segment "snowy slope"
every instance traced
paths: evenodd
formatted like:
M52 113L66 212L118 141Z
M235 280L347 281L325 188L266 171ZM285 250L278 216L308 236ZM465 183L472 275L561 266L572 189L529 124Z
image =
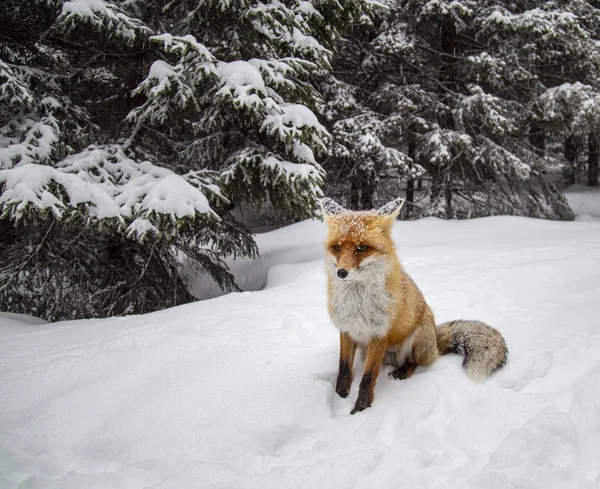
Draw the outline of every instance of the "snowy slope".
M458 222L433 219L398 223L395 234L403 264L422 289L439 322L462 317L486 320L505 334L510 350L508 365L481 385L469 381L460 366L460 357L449 355L405 381L388 380L386 366L379 377L374 407L350 417L359 382L355 380L350 398L337 398L333 388L337 364L337 335L326 314L321 242L325 225L308 221L257 237L265 259L237 266L239 277L268 273L265 290L233 294L143 316L46 324L23 322L19 316L0 315L0 487L80 489L286 488L535 488L586 489L600 486L600 221L590 219L564 223L509 217L497 217Z

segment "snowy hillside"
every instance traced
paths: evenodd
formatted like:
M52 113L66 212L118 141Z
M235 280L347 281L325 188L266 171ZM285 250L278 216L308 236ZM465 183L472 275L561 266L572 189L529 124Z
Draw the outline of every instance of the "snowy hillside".
M496 217L461 222L432 219L399 223L394 231L402 262L423 291L439 322L460 317L487 320L505 335L510 351L508 365L481 385L469 381L461 369L459 356L449 355L405 381L388 380L387 367L381 370L373 407L354 416L348 415L357 394L357 379L347 400L334 394L338 349L336 331L327 319L322 254L323 223L310 220L257 237L264 259L235 265L238 279L266 283L264 290L232 294L143 316L43 324L13 315L0 315L0 488L111 489L264 488L535 488L586 489L600 486L600 221L591 218L565 223L510 217Z

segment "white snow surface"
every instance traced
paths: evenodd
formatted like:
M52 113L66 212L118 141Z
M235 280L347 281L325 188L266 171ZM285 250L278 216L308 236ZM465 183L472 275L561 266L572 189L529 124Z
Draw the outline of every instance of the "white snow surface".
M571 208L574 210L577 215L579 220L592 219L600 219L600 187L589 187L578 184L576 185L572 185L565 190L565 195Z
M482 384L470 381L462 370L460 356L448 355L404 381L389 380L385 366L378 380L373 407L350 417L357 393L362 360L357 358L351 395L343 400L334 393L338 356L338 336L326 313L325 276L322 261L325 224L310 220L256 237L263 259L237 263L238 282L245 276L255 285L267 278L263 290L231 294L147 315L35 325L16 315L0 315L0 487L80 489L295 488L535 488L586 489L600 486L600 221L590 217L567 223L512 217L496 217L465 221L423 220L397 223L394 233L401 260L432 306L438 322L461 318L483 319L504 333L510 351L507 365Z

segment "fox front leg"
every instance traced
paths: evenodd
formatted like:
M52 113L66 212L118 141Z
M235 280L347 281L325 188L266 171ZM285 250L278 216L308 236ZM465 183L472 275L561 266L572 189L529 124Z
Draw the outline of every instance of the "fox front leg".
M365 366L363 376L360 384L358 396L354 407L350 414L354 414L371 406L374 398L374 390L379 372L387 347L387 337L373 338L369 343L366 352Z
M356 349L356 344L347 333L340 333L340 349L339 368L335 392L343 398L347 397L349 393L352 381L352 370Z

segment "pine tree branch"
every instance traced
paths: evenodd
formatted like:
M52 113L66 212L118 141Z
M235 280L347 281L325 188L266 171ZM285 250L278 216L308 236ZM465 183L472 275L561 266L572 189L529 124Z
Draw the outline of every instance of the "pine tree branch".
M45 234L40 242L36 247L34 251L20 267L10 276L5 285L0 287L0 292L4 291L11 283L15 284L11 281L16 278L26 267L31 261L34 258L38 255L46 241L52 230L56 221L53 220L47 230Z

